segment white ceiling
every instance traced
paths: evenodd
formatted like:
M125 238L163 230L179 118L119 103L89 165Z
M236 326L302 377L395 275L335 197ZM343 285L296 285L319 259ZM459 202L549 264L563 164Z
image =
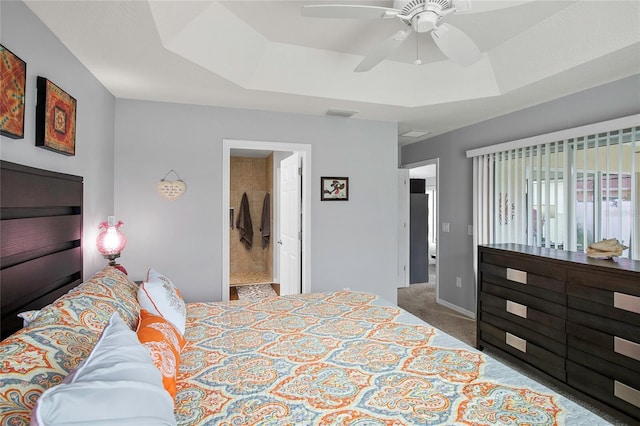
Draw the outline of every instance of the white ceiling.
M436 48L428 33L418 36L420 66L412 64L416 58L416 39L412 34L395 54L367 73L352 72L368 51L404 26L400 20L344 20L301 17L302 4L355 3L391 7L394 1L195 1L141 0L126 1L26 0L27 5L115 97L320 115L331 109L358 111L354 118L398 122L399 135L412 128L431 132L419 138L398 137L400 146L634 74L640 73L640 0L597 0L473 1L471 11L452 15L448 21L469 35L484 54L480 61L466 68L453 64Z

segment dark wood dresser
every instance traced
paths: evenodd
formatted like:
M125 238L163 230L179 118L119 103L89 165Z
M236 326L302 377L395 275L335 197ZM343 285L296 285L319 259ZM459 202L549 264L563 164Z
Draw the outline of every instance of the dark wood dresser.
M488 348L508 355L570 387L611 407L640 422L640 262L627 259L606 260L592 259L581 253L513 244L479 245L478 256L478 271L477 344L479 349Z

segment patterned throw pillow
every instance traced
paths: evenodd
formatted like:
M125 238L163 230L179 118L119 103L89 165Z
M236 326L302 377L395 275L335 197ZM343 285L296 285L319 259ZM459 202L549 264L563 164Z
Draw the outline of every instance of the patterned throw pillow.
M180 293L173 283L165 276L152 269L149 269L146 280L140 286L137 293L138 301L141 308L146 310L153 314L161 316L176 326L183 336L185 331L186 311L185 303Z
M174 399L176 392L176 377L179 365L180 355L180 351L185 346L186 341L174 325L160 316L151 313L143 309L140 311L140 319L137 332L139 341L146 347L155 365L163 376L163 384L165 388Z
M140 308L137 301L137 285L121 272L111 266L106 268L41 310L39 315L27 326L0 342L0 424L29 424L29 414L37 399L43 391L58 384L83 360L88 356L113 313L117 311L128 327L132 330L136 327Z
M86 326L97 333L101 333L107 323L114 312L118 312L120 316L131 329L135 329L138 319L140 307L137 300L137 294L138 286L119 270L108 265L89 279L59 298L53 303L42 309L42 313L33 323L43 323L77 322Z
M118 313L114 313L89 356L58 385L46 390L37 401L31 415L31 425L96 424L106 425L127 424L145 424L174 425L173 402L162 388L160 375L150 360L145 349L138 340L136 335L120 317Z
M98 339L98 334L77 323L60 323L31 325L22 329L0 342L0 423L8 425L28 425L30 412L40 394L47 389L60 383L77 364L87 357ZM42 320L38 317L37 322Z

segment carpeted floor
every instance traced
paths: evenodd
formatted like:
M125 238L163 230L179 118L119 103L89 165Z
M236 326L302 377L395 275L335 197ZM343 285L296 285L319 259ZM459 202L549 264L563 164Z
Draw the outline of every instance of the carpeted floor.
M476 325L475 320L446 307L436 303L435 285L430 283L423 284L412 284L408 287L398 289L398 306L406 310L426 322L470 345L475 347L476 335Z

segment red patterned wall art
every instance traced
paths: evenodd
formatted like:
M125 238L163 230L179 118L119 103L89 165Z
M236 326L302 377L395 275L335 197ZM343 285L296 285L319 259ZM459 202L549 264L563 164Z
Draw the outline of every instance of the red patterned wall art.
M0 45L0 74L1 78L0 109L0 134L11 138L18 139L24 138L24 123L25 101L26 75L26 63L2 45Z
M49 80L43 77L38 77L37 82L37 91L38 89L36 112L36 146L51 150L62 154L71 156L75 155L76 115L77 100Z

